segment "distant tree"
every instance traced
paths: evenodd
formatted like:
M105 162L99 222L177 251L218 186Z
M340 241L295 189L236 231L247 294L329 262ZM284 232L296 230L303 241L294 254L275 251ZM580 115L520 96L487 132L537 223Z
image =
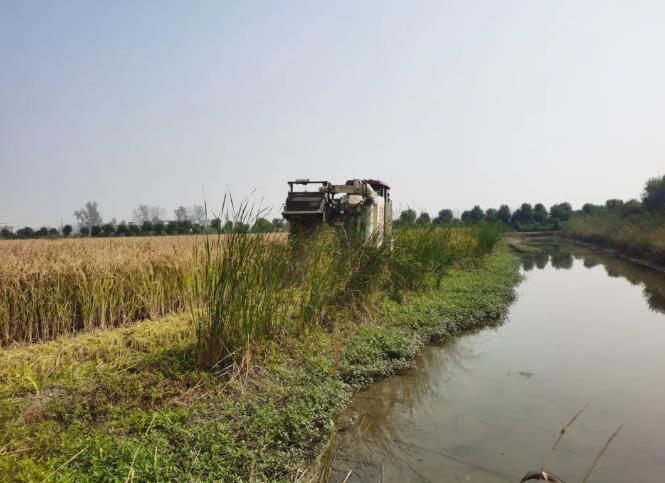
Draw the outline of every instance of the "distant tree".
M210 227L215 231L220 231L221 229L221 219L217 217L213 219L212 219L210 223Z
M100 225L92 225L90 228L91 234L93 237L97 237L101 235L102 231L102 229Z
M108 237L113 235L115 231L115 229L114 225L110 223L107 223L102 226L102 229L103 235Z
M548 211L542 203L538 203L534 206L533 213L533 218L536 223L543 223L547 220L548 216Z
M234 228L234 224L231 220L227 220L222 228L222 231L225 233L229 233L233 232Z
M250 230L250 226L249 224L238 221L233 224L233 231L237 233L248 233Z
M281 232L286 230L286 225L285 221L281 218L273 218L272 221L273 231L277 232Z
M551 218L560 220L561 221L565 221L569 219L572 212L572 206L567 202L555 204L550 207L550 214Z
M437 216L433 219L433 223L436 224L444 224L449 223L454 219L452 210L448 209L443 209L438 212Z
M79 232L81 236L86 237L90 235L90 228L86 226L82 226L81 228L80 226Z
M650 211L661 210L665 209L665 174L661 177L657 177L651 178L646 182L643 194L642 195L642 202L645 208Z
M484 218L484 213L482 209L477 205L473 209L462 212L461 217L462 222L466 224L475 224L481 222Z
M273 225L268 219L261 217L256 219L252 228L252 232L259 233L265 233L273 231Z
M176 221L172 220L171 220L167 222L165 227L165 231L168 235L172 235L177 233L178 231L178 225Z
M88 227L90 228L94 225L102 226L103 222L101 215L99 211L99 204L95 201L89 201L85 203L84 207L74 212L74 215L78 221L80 227Z
M136 236L140 235L140 226L136 223L130 223L128 226L129 234L132 236Z
M152 233L154 228L153 224L151 220L146 220L141 223L141 233L144 235L148 235Z
M116 235L121 236L128 236L130 232L129 227L126 222L123 221L117 226L116 231Z
M431 224L431 218L429 214L428 213L423 211L418 217L416 220L416 224L419 225L427 225Z
M59 231L55 228L49 228L48 231L48 236L52 237L56 237L59 235Z
M157 220L153 222L153 231L155 235L160 235L164 233L165 231L165 226L164 222L160 220Z
M626 202L620 207L620 211L623 216L627 216L641 213L644 211L644 207L643 203L636 199L631 199Z
M508 224L510 223L512 214L510 209L507 204L502 204L499 208L497 215L498 220L502 222L503 223Z
M66 237L70 236L73 230L72 226L68 224L62 228L62 232L65 237Z
M623 200L619 199L607 199L605 203L605 208L608 210L614 210L620 207L624 204Z
M514 211L512 217L513 222L516 222L520 224L529 224L534 222L534 215L532 206L528 203L522 203L519 209Z
M401 212L399 218L399 224L407 226L412 225L416 222L417 214L414 210L409 208Z
M164 217L165 210L158 206L153 206L142 204L137 207L133 212L133 218L136 223L141 224L146 221L150 221L154 223Z
M18 230L17 229L16 235L20 238L34 238L35 236L35 232L33 228L27 226Z
M204 207L200 205L194 205L187 209L188 219L194 224L198 224L202 226L205 226L207 222L206 217L206 212Z
M496 223L498 220L498 212L496 209L490 208L485 211L485 221L489 223Z
M138 207L133 210L133 218L134 222L141 224L145 221L151 221L150 210L150 206L141 203Z
M179 206L174 212L175 220L178 221L182 221L190 219L187 212L187 208L183 206Z
M191 230L193 234L199 234L203 232L204 231L204 227L201 224L197 223L193 223L192 226Z
M13 233L12 232L9 228L5 227L3 227L0 231L0 237L5 238L3 239L8 239L13 237Z
M192 221L187 218L185 219L176 221L177 227L177 233L182 234L190 234L192 230Z
M590 203L586 203L582 206L582 210L584 214L590 215L596 213L597 213L602 210L602 206L597 205Z
M35 232L35 236L40 237L44 237L48 236L48 228L46 227L41 227Z

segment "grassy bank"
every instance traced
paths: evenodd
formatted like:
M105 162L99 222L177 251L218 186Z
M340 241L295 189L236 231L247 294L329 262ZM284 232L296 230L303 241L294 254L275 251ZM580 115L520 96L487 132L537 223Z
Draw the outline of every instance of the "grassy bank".
M627 254L642 258L648 261L665 264L665 215L659 212L643 213L626 216L618 214L608 213L597 215L582 215L574 217L568 224L566 234L572 238L610 248L617 249Z
M304 323L298 317L289 317L289 324L296 324L297 331L290 332L291 325L271 327L271 336L253 338L251 364L200 369L200 324L195 317L178 316L110 330L99 330L40 344L0 351L0 480L26 480L47 479L67 481L118 480L267 480L292 479L309 464L329 430L330 420L344 407L352 390L410 365L422 343L499 320L512 300L513 287L519 278L516 261L503 245L483 256L478 241L471 249L478 255L427 266L427 281L412 273L412 263L393 267L392 275L405 277L399 287L412 286L393 294L390 284L367 291L365 297L352 298L354 304L319 305L327 310L293 312L316 321ZM367 280L334 279L344 294L362 294ZM311 302L316 302L321 292L310 290ZM369 263L372 258L345 263Z

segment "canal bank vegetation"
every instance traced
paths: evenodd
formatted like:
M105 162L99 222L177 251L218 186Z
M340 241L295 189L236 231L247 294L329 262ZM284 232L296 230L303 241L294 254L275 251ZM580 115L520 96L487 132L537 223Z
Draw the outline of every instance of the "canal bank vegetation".
M665 175L649 179L646 184L640 200L636 199L625 201L618 199L610 199L603 205L584 204L582 211L573 216L567 226L566 233L572 238L620 250L625 253L661 264L665 264Z
M239 233L207 240L196 248L192 270L179 286L187 311L116 328L94 329L47 342L3 349L0 353L0 479L26 481L46 479L64 481L130 480L143 481L176 480L272 480L301 478L316 452L332 429L331 420L344 407L353 389L409 366L422 343L500 320L513 297L513 288L519 279L517 261L499 241L498 231L485 227L425 227L397 230L393 249L362 247L335 231L324 231L316 240L299 243L276 242L268 237Z

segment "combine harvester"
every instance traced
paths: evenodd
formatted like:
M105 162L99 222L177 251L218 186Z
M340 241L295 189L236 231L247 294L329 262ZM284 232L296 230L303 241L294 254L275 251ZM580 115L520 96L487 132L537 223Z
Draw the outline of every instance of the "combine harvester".
M361 180L357 179L349 180L344 185L334 185L327 181L312 181L308 179L298 179L288 182L289 190L282 216L289 222L291 233L302 233L315 232L317 227L342 223L348 234L354 233L365 243L373 243L380 246L391 237L392 225L392 204L389 193L390 187L382 181L370 179ZM308 191L309 185L314 185L317 189Z

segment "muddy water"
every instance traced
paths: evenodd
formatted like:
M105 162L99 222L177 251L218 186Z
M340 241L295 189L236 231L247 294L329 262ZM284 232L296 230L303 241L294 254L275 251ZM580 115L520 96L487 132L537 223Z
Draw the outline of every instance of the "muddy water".
M426 349L413 371L382 381L354 397L334 471L334 480L341 481L352 471L349 481L517 482L530 469L547 468L568 483L580 482L604 444L621 423L626 423L598 463L588 481L610 483L665 482L665 274L574 245L542 245L544 253L521 257L525 280L518 289L519 296L503 326L464 335L447 344ZM555 452L551 450L561 427L588 403L587 407L563 437Z

